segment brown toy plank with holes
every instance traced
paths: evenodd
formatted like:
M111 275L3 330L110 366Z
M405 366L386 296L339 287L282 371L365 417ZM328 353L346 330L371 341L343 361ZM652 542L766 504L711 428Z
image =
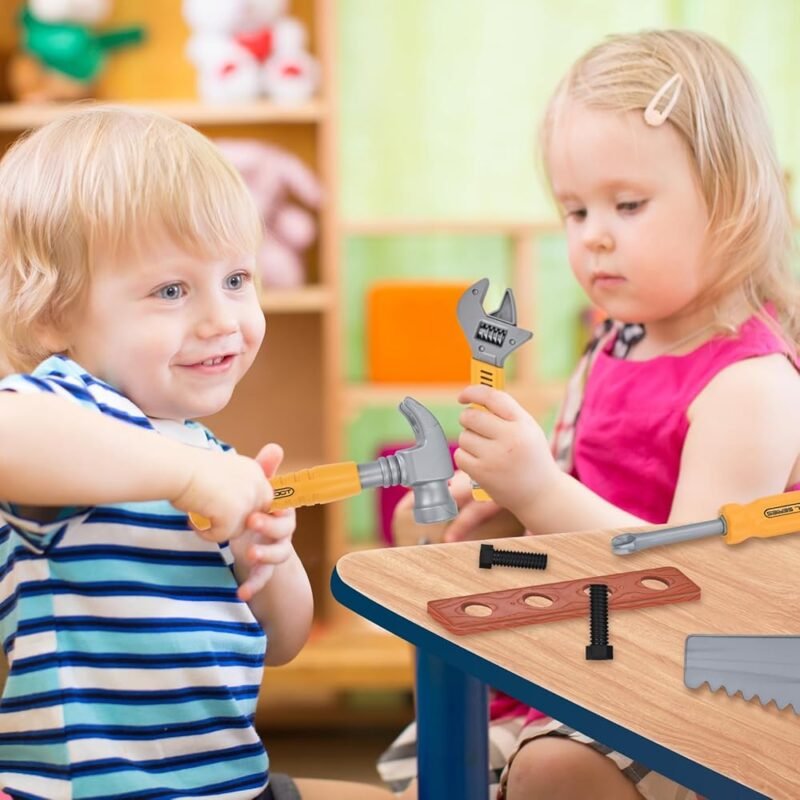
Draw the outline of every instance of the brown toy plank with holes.
M589 607L589 597L586 591L591 583L606 583L609 588L609 609L629 609L692 601L700 598L701 589L679 570L672 566L652 569L626 572L492 592L488 592L428 601L427 613L453 634L467 634L553 621L586 615ZM491 613L485 616L474 616L466 611L471 606L487 607ZM546 607L536 607L525 602L531 597L548 599L552 604ZM645 579L666 584L665 589L653 589L644 584Z

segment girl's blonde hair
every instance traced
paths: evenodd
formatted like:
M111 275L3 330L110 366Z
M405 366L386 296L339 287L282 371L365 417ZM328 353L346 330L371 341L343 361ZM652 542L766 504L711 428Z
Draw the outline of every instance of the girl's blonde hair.
M662 86L676 74L682 76L681 92L667 119L687 143L709 214L708 228L713 262L725 265L714 285L698 301L714 304L733 290L741 289L752 312L761 313L766 302L774 307L783 334L795 349L800 337L800 288L791 271L793 244L792 218L784 181L761 97L748 71L728 49L703 34L676 30L657 30L609 37L580 58L562 80L548 106L541 132L546 169L550 141L557 129L560 114L569 102L578 102L594 109L642 113ZM662 109L674 92L674 85L658 105Z
M189 252L203 256L248 256L255 253L262 235L262 222L243 180L210 140L187 125L153 111L111 106L79 106L15 143L0 162L0 333L0 348L9 368L26 372L52 353L44 343L46 331L59 331L74 317L86 295L99 247L107 254L147 250L149 236L165 235Z

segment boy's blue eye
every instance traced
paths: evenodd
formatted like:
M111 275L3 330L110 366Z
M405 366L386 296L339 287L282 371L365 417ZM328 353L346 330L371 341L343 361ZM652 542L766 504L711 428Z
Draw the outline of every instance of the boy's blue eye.
M184 287L178 283L166 285L157 289L155 294L161 299L170 300L176 300L182 298L185 293Z
M250 276L245 272L238 272L226 277L225 282L225 288L233 290L237 290L243 288L248 281Z

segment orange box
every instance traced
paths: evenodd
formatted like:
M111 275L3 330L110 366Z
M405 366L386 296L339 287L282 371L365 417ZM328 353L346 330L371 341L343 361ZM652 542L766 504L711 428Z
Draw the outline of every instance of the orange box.
M367 294L366 324L367 380L379 383L411 382L416 383L469 383L471 353L457 318L457 304L461 296L472 283L466 282L434 282L382 281L373 284Z

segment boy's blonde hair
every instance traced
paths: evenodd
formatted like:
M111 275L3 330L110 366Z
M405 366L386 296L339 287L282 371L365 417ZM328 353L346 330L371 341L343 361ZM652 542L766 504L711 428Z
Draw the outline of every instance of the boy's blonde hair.
M546 166L549 144L558 127L559 115L569 102L578 102L592 108L621 112L644 111L660 88L677 73L683 78L680 94L667 119L687 143L708 211L711 258L723 267L718 279L698 301L713 304L733 290L741 288L752 311L759 314L765 303L772 303L784 334L795 348L800 338L800 288L791 271L793 244L792 220L784 181L762 100L751 76L737 58L725 47L703 34L676 30L657 30L609 37L582 56L569 70L550 101L542 128L542 150ZM674 85L660 104L661 108L674 93Z
M249 256L255 254L262 234L262 223L244 182L211 141L187 125L155 112L127 107L104 106L75 107L55 121L17 140L0 162L0 334L0 350L10 369L28 371L52 352L44 343L46 331L59 331L79 312L95 267L98 248L108 254L147 250L149 235L165 235L191 253L203 256Z

